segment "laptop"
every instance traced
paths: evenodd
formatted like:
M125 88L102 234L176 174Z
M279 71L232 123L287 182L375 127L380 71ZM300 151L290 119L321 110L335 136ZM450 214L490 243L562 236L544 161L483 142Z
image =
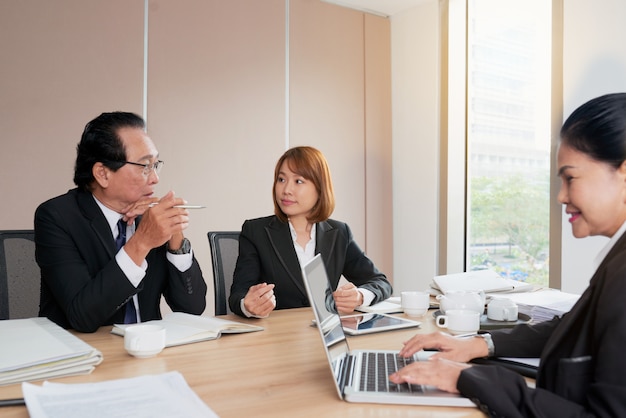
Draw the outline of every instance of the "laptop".
M396 370L414 361L425 361L432 352L418 352L411 358L404 358L397 355L397 351L373 350L369 351L359 350L351 351L348 345L342 321L334 309L327 309L326 296L329 283L325 267L319 254L302 268L307 293L314 312L316 325L319 331L339 397L349 402L395 404L475 407L476 405L467 398L439 390L435 387L409 384L394 384L388 380L388 376Z

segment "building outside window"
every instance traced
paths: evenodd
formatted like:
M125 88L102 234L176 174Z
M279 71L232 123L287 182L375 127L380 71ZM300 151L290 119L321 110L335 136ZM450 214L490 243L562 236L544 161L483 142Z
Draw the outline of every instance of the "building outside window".
M469 0L467 4L467 127L467 157L466 270L494 269L504 276L548 286L551 134L550 126L551 26L551 2L543 0Z

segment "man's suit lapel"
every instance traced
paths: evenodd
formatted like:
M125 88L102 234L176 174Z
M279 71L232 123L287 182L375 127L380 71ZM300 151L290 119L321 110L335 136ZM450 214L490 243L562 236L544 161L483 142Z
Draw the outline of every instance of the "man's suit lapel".
M292 281L303 294L306 295L306 289L304 288L301 271L298 259L294 249L288 224L281 222L275 218L265 227L265 229L275 255L287 273Z
M114 257L116 252L115 243L109 226L104 215L98 206L91 194L86 192L78 192L77 197L77 202L82 214L88 219L93 230L101 243L111 257Z

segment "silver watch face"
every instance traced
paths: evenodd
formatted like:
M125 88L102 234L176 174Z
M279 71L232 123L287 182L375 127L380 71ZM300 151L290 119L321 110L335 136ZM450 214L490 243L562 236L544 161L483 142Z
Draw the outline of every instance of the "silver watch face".
M175 250L168 249L169 252L175 254L186 254L190 253L191 248L190 241L186 238L184 238L182 242L181 246L179 249Z

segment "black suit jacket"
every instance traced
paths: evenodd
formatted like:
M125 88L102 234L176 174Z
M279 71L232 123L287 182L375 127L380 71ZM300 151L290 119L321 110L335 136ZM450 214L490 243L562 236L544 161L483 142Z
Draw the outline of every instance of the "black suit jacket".
M232 311L243 316L240 304L251 286L265 282L275 284L274 293L276 297L276 309L283 309L310 306L304 284L300 265L294 247L288 223L281 222L275 215L244 222L239 240L239 252L229 299L229 305ZM381 273L357 245L347 224L330 219L316 225L316 254L321 253L333 290L337 287L341 275L358 287L367 289L375 294L374 304L391 296L392 288L385 275Z
M536 383L537 389L529 389L521 377L513 372L495 366L475 366L462 372L458 388L463 395L470 397L493 416L520 417L626 417L626 362L623 357L626 350L626 235L623 235L607 255L591 279L589 286L569 313L546 323L519 326L510 330L494 331L492 335L497 356L530 357L542 357Z
M166 245L151 250L146 259L148 266L145 276L137 288L130 283L115 260L116 249L114 239L105 217L90 193L74 189L67 193L45 202L38 207L35 214L35 230L36 258L41 270L41 298L39 315L47 317L61 326L84 332L93 332L100 326L123 322L124 309L119 309L137 292L142 322L161 318L160 299L163 294L172 310L201 315L205 308L207 287L198 264L194 257L192 265L187 271L181 272L166 259Z

